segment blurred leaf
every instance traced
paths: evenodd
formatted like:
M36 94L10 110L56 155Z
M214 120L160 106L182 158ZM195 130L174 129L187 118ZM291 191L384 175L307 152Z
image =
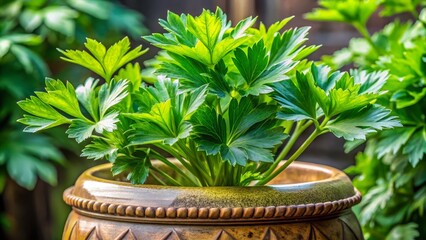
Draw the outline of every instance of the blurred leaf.
M426 3L422 0L382 0L382 4L384 7L382 11L379 13L383 16L392 16L397 14L406 12L418 14L416 9L418 5L425 5Z
M10 43L12 42L6 39L0 39L0 59L7 54L9 50L12 43Z
M8 174L20 185L31 190L35 185L38 177L52 185L56 185L56 172L55 168L52 164L52 162L63 163L63 156L51 141L50 139L42 136L32 136L30 137L26 134L19 131L9 131L0 133L4 140L0 140L0 154L7 169Z
M28 32L32 32L33 31L41 25L43 21L43 17L42 13L39 12L31 9L26 9L20 16L19 21L20 19L20 23L24 29Z
M408 224L395 226L388 235L387 235L385 240L413 240L417 239L418 236L419 238L418 225L414 223L410 223Z
M14 44L16 45L12 45L10 49L11 53L15 55L15 56L19 62L23 67L27 73L35 73L38 78L43 79L43 76L47 75L49 71L47 66L45 62L38 55L28 48L25 47L20 45Z
M364 27L371 15L375 12L379 5L380 1L376 0L319 0L319 4L321 8L314 9L311 13L306 14L305 17L310 20L325 21L330 21L352 23L358 23Z
M138 12L134 10L124 7L116 3L111 9L108 16L107 20L107 24L121 32L125 32L129 34L132 38L136 39L140 38L140 36L149 32L149 30L142 24L144 19L142 15Z
M376 154L377 153L379 158L383 157L386 154L391 154L396 155L402 146L406 144L409 139L411 138L413 133L415 132L416 128L412 127L406 127L402 128L397 128L383 131L377 144Z
M65 6L50 6L43 9L43 19L46 26L53 30L63 34L66 36L71 37L74 35L75 25L74 19L78 17L78 12L75 11Z
M388 190L386 185L382 184L383 185L378 185L372 188L365 194L364 199L365 203L366 203L363 207L361 213L362 218L361 219L361 224L366 224L374 216L375 212L379 211L379 209L384 207L387 201L391 198L392 192Z
M426 128L423 128L416 132L410 139L407 143L403 150L403 154L408 154L409 160L409 161L414 168L418 163L424 156L426 153Z
M40 36L33 34L22 34L16 33L18 34L8 34L5 36L1 36L0 39L3 39L8 40L13 43L17 43L27 45L37 45L41 43L42 43L42 39Z
M114 6L110 2L102 0L66 0L66 1L71 7L75 8L75 9L93 16L100 19L107 19L111 10Z
M23 4L22 1L13 1L6 4L0 6L0 17L11 18L13 18L18 15L21 9Z

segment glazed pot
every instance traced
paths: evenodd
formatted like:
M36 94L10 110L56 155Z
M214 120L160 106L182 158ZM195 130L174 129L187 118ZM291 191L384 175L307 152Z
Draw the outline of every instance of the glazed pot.
M224 239L363 239L359 223L351 210L352 206L360 202L362 196L353 186L349 178L341 171L327 166L298 162L293 164L266 186L234 187L174 187L144 184L145 185L132 185L127 182L115 180L111 177L109 164L101 165L87 170L78 179L75 185L64 192L64 201L73 208L68 218L63 234L63 239L193 239L197 240Z

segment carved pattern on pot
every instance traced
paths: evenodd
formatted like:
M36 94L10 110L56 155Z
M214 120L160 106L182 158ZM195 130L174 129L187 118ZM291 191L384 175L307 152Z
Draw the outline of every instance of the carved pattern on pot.
M110 239L121 240L127 239L138 240L142 239L165 240L184 240L193 239L214 240L256 239L269 240L287 239L326 240L334 240L338 239L351 240L359 240L363 239L359 229L353 229L359 225L351 226L346 222L351 220L355 216L346 213L337 218L324 221L313 221L305 223L297 223L277 224L269 226L247 226L243 225L239 226L235 226L231 225L220 228L216 228L203 226L190 226L160 225L153 227L152 225L146 228L142 228L137 224L130 227L124 223L118 224L118 229L112 230L107 226L113 222L103 221L96 223L92 222L88 222L86 217L73 218L69 224L72 224L72 229L69 235L64 236L64 240L78 239L87 240L91 239L106 240ZM246 229L252 229L252 232Z

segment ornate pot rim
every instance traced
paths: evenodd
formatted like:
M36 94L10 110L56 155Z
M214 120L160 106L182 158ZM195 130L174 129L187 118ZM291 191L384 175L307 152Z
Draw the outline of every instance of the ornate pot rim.
M102 176L108 172L112 164L104 164L86 170L77 180L75 186L69 188L65 191L63 196L66 203L79 213L90 217L113 219L121 221L142 222L157 222L181 224L196 223L223 224L229 222L233 224L244 224L248 222L271 221L298 221L338 215L361 201L361 195L353 186L349 178L341 171L331 167L310 163L296 162L278 176L268 186L228 187L185 187L150 185L133 185L127 182L113 180Z

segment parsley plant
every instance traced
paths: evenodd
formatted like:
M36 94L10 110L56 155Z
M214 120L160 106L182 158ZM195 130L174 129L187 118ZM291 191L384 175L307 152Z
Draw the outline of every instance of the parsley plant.
M128 63L145 52L140 46L130 51L130 42L125 38L108 49L100 43L89 39L85 45L88 51L72 50L62 51L65 60L90 69L100 77L104 83L91 78L75 89L71 84L51 79L46 80L46 92L36 92L36 96L18 103L28 113L19 121L27 125L26 131L34 132L64 124L69 125L67 135L79 142L91 141L84 148L82 156L94 159L105 158L113 162L112 173L117 174L125 172L132 183L139 184L144 182L149 174L163 184L199 186L263 185L280 173L304 151L315 138L328 132L351 141L364 138L367 134L400 125L387 109L375 104L377 98L386 93L381 90L388 77L388 73L379 71L371 73L355 70L350 73L335 71L324 65L318 65L305 59L319 46L305 46L309 27L289 29L279 33L291 18L285 19L272 25L268 28L262 24L257 28L252 27L257 19L250 17L242 20L233 27L221 10L217 9L214 13L205 9L199 16L179 15L169 12L166 20L160 20L160 24L167 32L163 34L157 33L143 38L163 50L153 65L156 76L154 84L142 83L139 65ZM180 176L175 178L150 163L154 159L161 161ZM296 146L296 140L306 131L312 131L300 146ZM170 160L168 156L175 158L180 164ZM288 160L280 165L282 159Z

